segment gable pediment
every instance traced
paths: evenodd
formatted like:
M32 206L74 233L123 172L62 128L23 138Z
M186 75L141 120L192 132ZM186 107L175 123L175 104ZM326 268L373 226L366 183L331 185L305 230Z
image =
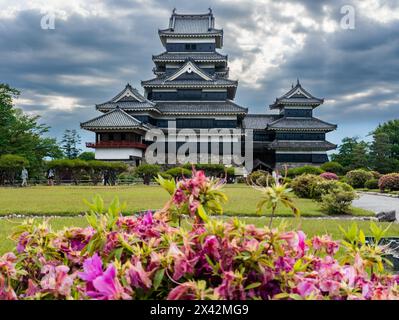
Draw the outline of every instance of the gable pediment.
M288 95L287 96L286 98L313 98L307 94L299 85L295 90Z
M207 81L209 81L213 79L206 73L199 68L194 62L190 61L189 61L185 64L173 74L169 76L166 80L167 81L172 81L180 79L185 79L189 78L196 79L201 79Z
M112 102L128 101L133 102L144 102L145 100L145 98L138 93L137 90L133 89L130 85L127 85L122 92L120 92L117 96L112 99Z

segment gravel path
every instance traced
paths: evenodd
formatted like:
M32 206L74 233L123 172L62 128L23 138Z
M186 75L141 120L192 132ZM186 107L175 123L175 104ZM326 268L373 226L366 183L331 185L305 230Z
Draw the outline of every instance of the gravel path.
M399 220L399 198L393 198L380 195L360 194L358 199L354 200L352 205L357 207L376 212L385 211L396 210L396 219Z

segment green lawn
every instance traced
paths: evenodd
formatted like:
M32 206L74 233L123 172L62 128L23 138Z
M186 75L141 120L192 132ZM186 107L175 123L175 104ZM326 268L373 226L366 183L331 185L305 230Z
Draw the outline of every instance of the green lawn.
M86 199L90 200L95 194L101 195L106 203L109 203L116 194L121 201L127 201L127 213L131 213L148 209L156 209L161 208L168 198L168 194L158 186L152 186L136 185L134 186L119 186L115 187L93 186L66 186L46 187L42 186L23 188L0 188L0 215L16 214L37 215L66 215L71 216L84 213L87 208L81 199ZM255 210L256 204L260 197L260 192L245 185L241 184L239 185L226 185L225 190L229 199L228 203L224 206L226 215L231 215L246 216L255 215ZM313 201L308 199L295 199L296 203L301 212L302 216L312 217L313 216L323 216L324 214L320 209L319 205ZM372 212L356 208L353 208L353 215L361 216L374 215ZM282 216L291 216L291 212L286 207L280 207L277 211L277 215Z
M353 221L343 219L339 220L301 219L301 229L306 232L309 237L318 234L330 234L335 239L341 239L340 226L347 228ZM24 219L5 219L0 221L0 254L11 250L15 247L13 241L8 238L13 232L14 227L21 223ZM75 226L82 227L87 225L86 221L84 217L64 217L62 218L49 218L50 224L54 230L59 230L65 227ZM254 224L260 228L269 222L268 218L246 218L240 217L241 220L249 224ZM287 223L287 228L297 228L298 220L291 218L278 218L274 220L274 225L278 225L283 222ZM366 235L370 235L368 221L356 221L359 227L364 231ZM392 224L392 225L388 232L388 236L399 236L399 224ZM389 223L379 223L379 225L386 227Z

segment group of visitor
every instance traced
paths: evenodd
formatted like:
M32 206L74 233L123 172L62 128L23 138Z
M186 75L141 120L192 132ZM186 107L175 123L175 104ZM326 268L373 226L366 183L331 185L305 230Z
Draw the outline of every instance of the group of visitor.
M116 185L117 177L115 172L106 170L103 175L103 182L104 186L111 185L109 186L114 186ZM27 187L28 185L28 180L29 176L28 171L24 166L21 172L21 177L22 181L21 183L21 187ZM47 184L50 186L54 186L54 182L55 174L54 170L50 168L47 172Z

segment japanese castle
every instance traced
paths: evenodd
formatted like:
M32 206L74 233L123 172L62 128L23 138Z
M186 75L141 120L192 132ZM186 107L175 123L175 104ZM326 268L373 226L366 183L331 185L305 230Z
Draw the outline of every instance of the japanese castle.
M156 67L152 68L155 78L141 82L144 91L143 95L129 84L111 100L95 105L102 115L81 124L81 128L95 132L95 142L85 144L95 149L95 159L106 160L120 160L132 162L136 165L144 161L144 152L153 141L145 141L145 135L148 130L156 128L167 132L171 122L176 130L217 128L240 129L244 133L248 129L253 129L253 151L254 169L260 168L270 170L284 166L319 165L329 160L326 152L337 147L326 140L326 133L335 130L337 126L313 117L313 110L325 101L315 97L302 87L299 81L286 93L269 106L275 113L263 114L249 114L247 108L234 103L238 82L229 78L228 57L217 51L223 47L223 30L215 28L215 20L211 8L207 14L177 14L174 9L169 21L169 27L158 31L165 52L151 57Z

